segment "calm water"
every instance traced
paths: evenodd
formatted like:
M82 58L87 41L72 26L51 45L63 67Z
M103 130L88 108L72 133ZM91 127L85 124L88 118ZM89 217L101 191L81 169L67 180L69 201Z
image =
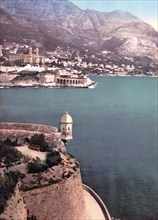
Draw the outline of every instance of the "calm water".
M94 89L5 89L1 90L1 120L6 121L26 122L39 123L58 126L62 114L67 110L73 117L74 121L73 140L68 147L68 151L76 156L81 165L82 177L84 182L90 186L101 196L108 208L112 216L134 220L143 220L150 219L158 214L158 178L157 174L158 170L157 157L157 90L158 78L114 77L99 77L93 79L98 82L98 86Z

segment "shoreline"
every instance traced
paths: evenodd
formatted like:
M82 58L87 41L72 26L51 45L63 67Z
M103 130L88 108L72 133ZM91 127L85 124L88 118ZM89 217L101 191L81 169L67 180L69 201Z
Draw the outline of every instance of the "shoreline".
M93 74L95 75L89 75L89 77L145 77L149 78L147 77L152 78L157 78L158 76L158 75L146 75L144 74L140 75L142 74L138 75L140 74L132 75L105 75L101 74L99 75L95 74L97 75Z
M97 83L95 83L90 85L76 86L67 86L57 85L36 84L25 84L27 85L21 84L14 85L9 84L11 85L5 84L0 84L0 89L15 88L38 88L36 89L41 88L51 88L60 89L73 88L71 89L77 88L81 89L84 88L82 89L95 88L97 85ZM129 77L137 77L142 78L140 77L151 78L157 78L158 76L156 75L151 76L143 75L90 75L90 77L122 77L120 78Z
M37 86L29 85L24 85L26 86L22 85L16 85L12 86L4 85L1 86L0 84L0 89L4 89L15 88L33 88L37 89L42 88L47 88L62 89L68 89L66 88L76 89L74 88L82 89L95 88L96 86L97 85L93 86L94 85L86 86L77 86L79 87L73 86L55 86L45 85L47 86L43 85L35 85Z
M65 89L66 88L95 88L97 84L98 83L94 82L93 83L85 85L77 85L79 86L73 85L67 85L51 84L30 84L32 83L28 84L23 83L15 84L10 83L4 84L6 83L0 83L0 87L1 89L6 88L59 88L57 89L61 88Z

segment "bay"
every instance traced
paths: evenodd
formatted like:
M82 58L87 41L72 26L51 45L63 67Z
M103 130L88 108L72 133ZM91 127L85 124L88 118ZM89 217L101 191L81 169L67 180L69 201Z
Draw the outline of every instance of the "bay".
M67 147L69 153L73 154L80 163L83 182L93 188L103 200L107 206L112 216L123 219L135 220L158 219L158 210L157 206L158 202L158 168L157 129L157 117L158 113L157 92L158 78L136 77L93 77L92 80L96 81L99 85L94 89L79 89L19 88L1 89L0 94L1 99L0 120L3 121L37 123L51 125L59 127L60 119L62 115L67 111L72 115L74 123L73 128L73 139Z

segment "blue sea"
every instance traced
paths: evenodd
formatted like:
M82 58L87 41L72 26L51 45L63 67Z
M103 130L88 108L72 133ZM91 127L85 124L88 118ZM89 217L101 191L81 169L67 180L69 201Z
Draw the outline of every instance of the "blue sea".
M59 126L61 116L67 111L73 118L73 139L67 147L69 153L73 154L80 163L83 182L95 190L104 201L111 215L117 218L132 220L145 220L158 219L158 134L157 130L158 126L158 78L136 77L92 77L98 84L95 89L73 89L69 88L65 89L45 88L13 88L0 90L1 106L0 117L1 121L24 122L38 123L55 126Z

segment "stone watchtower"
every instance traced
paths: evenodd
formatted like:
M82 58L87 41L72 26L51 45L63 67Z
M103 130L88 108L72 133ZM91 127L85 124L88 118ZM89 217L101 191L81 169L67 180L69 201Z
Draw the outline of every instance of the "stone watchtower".
M72 134L72 128L73 122L72 118L68 113L67 111L61 118L60 125L61 139L65 142L67 143L68 142L73 139Z

